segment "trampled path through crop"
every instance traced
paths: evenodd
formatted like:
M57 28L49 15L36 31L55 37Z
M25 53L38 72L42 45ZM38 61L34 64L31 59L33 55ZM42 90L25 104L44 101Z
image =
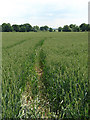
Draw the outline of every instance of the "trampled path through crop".
M46 56L43 49L42 50L42 45L43 45L45 40L46 40L46 38L42 40L40 40L35 46L35 51L34 56L35 54L34 58L35 60L33 64L35 65L31 67L33 67L32 70L33 68L34 72L37 72L33 75L36 76L37 76L38 81L37 85L38 83L38 92L36 96L34 96L32 91L31 90L31 84L28 82L27 81L25 88L26 86L26 90L22 93L22 98L20 99L24 99L20 101L23 101L21 106L25 105L26 104L27 104L25 109L24 107L23 110L26 111L27 111L32 108L29 107L31 107L30 104L34 105L36 108L36 104L38 104L34 102L36 101L34 100L39 99L39 104L37 106L38 106L37 109L40 114L40 118L45 118L48 116L46 115L50 113L50 109L48 105L49 105L49 102L46 95L45 90L46 87L44 83L45 81L44 76L43 78L44 73L45 65L44 67L45 63L45 60ZM35 113L36 114L37 114L36 110ZM25 116L27 116L26 114Z

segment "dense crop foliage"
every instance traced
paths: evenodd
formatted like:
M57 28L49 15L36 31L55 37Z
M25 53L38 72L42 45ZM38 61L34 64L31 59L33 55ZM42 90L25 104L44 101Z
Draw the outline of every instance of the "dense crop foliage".
M88 69L87 65L88 59L87 61L88 55L88 47L87 37L88 37L87 33L49 33L47 32L43 33L39 32L41 33L3 33L3 47L2 51L3 63L2 62L3 67L2 70L3 74L2 85L2 117L5 118L71 118L75 119L81 117L88 117L88 101L87 97L88 89Z

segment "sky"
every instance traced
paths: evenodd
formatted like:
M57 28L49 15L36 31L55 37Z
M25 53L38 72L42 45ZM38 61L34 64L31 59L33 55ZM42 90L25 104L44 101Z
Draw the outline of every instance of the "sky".
M68 25L73 24L79 25L83 23L88 23L88 4L89 0L0 0L0 24L5 23L17 24L21 24L28 23L32 25L33 26L37 25L40 26L48 25L50 27L56 28L60 26L63 27L64 25Z

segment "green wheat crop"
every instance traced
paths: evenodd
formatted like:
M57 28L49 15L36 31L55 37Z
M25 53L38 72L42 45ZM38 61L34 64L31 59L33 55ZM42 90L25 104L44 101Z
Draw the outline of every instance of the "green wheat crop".
M74 118L72 119L89 117L88 114L89 109L88 102L88 46L88 33L84 32L69 33L62 32L64 33L56 33L58 32L51 33L47 32L43 33L39 32L35 33L32 32L28 33L18 33L12 32L14 33L3 33L2 57L2 118L58 118Z

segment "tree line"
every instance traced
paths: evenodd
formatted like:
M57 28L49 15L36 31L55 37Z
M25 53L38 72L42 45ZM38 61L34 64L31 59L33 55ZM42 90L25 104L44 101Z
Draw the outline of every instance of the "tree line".
M53 28L46 26L48 25L42 26L40 27L36 25L37 26L32 26L28 23L19 25L15 24L11 25L10 23L4 23L0 26L2 27L2 32L28 32L32 31L33 32L43 31L56 32L54 31L63 32L79 32L90 31L90 24L87 24L83 23L79 26L78 26L75 24L65 25L62 27L58 27L57 29L53 29Z

